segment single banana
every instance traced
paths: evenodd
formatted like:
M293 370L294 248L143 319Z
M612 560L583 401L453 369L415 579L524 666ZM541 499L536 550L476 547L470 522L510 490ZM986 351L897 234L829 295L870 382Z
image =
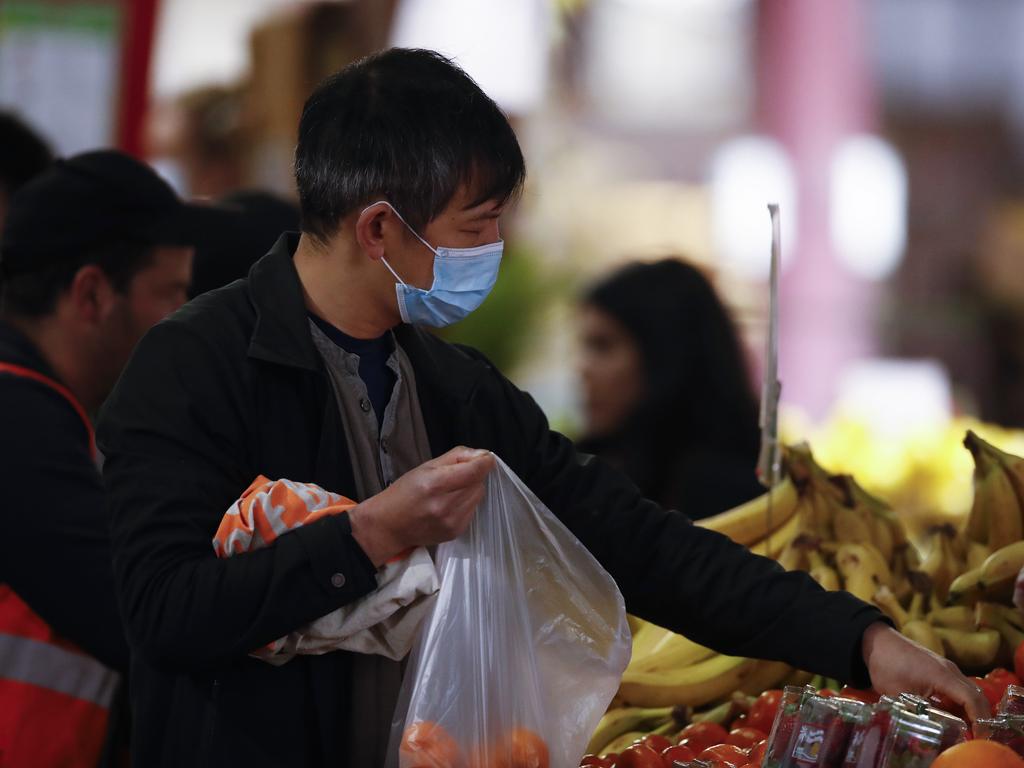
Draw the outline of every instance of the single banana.
M794 669L783 662L762 660L758 660L754 669L740 687L740 691L749 695L758 695L767 690L774 688L793 673Z
M992 554L992 550L985 545L971 540L968 545L966 560L968 569L974 570L980 568L986 559Z
M893 531L893 524L882 515L869 510L866 518L872 530L872 541L886 562L893 563L896 543Z
M655 727L671 717L672 707L650 708L623 707L610 710L602 717L587 746L587 752L597 754L604 746L625 733L639 731Z
M630 746L637 741L645 737L651 731L633 731L622 734L608 743L598 750L593 750L594 753L602 755L611 754L618 754Z
M960 575L951 582L948 592L947 601L949 605L972 605L984 598L985 591L982 581L982 572L980 567Z
M631 614L627 613L627 623L631 632L631 636L635 637L642 627L648 623L644 620Z
M618 694L625 703L636 706L652 706L685 705L697 707L720 698L740 688L756 669L756 661L747 658L716 655L708 659L688 667L670 672L648 673L625 673Z
M765 539L750 545L749 549L752 553L776 559L780 557L786 546L798 536L806 523L797 515L793 515L783 525L766 535Z
M941 640L946 651L946 656L958 664L962 669L969 670L991 669L1001 647L1002 635L994 629L983 629L972 631L965 631L940 627L934 627L935 633Z
M654 651L658 645L674 634L669 630L652 623L644 621L637 631L633 634L631 664L639 664Z
M776 530L788 521L795 513L799 497L796 487L787 476L768 492L740 506L712 517L697 521L697 525L726 535L735 542L744 546L749 546L765 538L771 530ZM768 517L770 507L772 517L770 528Z
M887 586L882 586L878 588L873 596L873 602L894 621L898 629L902 630L911 620L909 615L900 604L895 595Z
M976 621L975 610L970 607L961 605L939 608L928 613L927 620L932 626L965 631L973 631L976 627Z
M824 589L830 591L838 591L842 588L838 574L835 569L826 564L819 554L812 552L810 574L819 584ZM816 555L817 563L813 560Z
M935 628L923 620L910 620L901 630L902 634L922 646L941 656L945 656L945 649L942 640L936 633Z
M891 573L873 546L866 544L843 543L836 550L836 564L843 577L844 588L859 598L868 602L872 600L878 588L891 582Z
M786 571L807 570L809 566L805 548L798 546L795 541L790 541L785 545L778 558L779 563Z
M637 672L651 672L670 671L683 668L704 660L714 655L714 651L698 644L681 635L675 634L670 634L647 655L638 660L632 660L626 670Z
M988 588L1008 582L1012 585L1024 565L1024 541L1017 541L996 551L985 560L981 567L981 582L984 587Z
M1020 504L1009 475L1005 470L998 469L991 472L979 482L975 482L975 504L985 504L988 508L987 516L988 522L988 547L995 551L1024 538L1022 527Z
M934 590L941 600L946 600L952 580L964 569L959 567L949 541L950 537L956 532L949 526L936 526L929 533L929 551L921 563L920 571L929 576L934 586Z
M1024 641L1024 619L1016 609L992 603L980 602L975 605L975 615L976 625L981 628L994 629L1001 634L1008 648L1011 652L1019 647Z

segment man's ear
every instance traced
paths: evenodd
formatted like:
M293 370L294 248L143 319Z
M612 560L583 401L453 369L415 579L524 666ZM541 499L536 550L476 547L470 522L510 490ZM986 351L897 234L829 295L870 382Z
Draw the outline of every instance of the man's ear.
M100 266L93 264L88 264L81 267L75 274L67 291L65 299L76 318L85 324L94 325L102 323L111 312L116 298L116 292L109 278Z
M360 213L355 222L355 234L357 242L364 253L373 260L379 260L385 256L385 229L395 218L392 210L386 203L380 202L369 206Z

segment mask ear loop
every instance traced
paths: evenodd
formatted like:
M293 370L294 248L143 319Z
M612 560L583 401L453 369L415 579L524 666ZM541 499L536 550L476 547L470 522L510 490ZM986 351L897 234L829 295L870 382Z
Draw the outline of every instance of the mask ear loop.
M391 203L382 199L370 204L362 210L360 215L375 205L382 204L387 205L412 234L436 256L439 255L437 250L432 246L413 228L409 224Z

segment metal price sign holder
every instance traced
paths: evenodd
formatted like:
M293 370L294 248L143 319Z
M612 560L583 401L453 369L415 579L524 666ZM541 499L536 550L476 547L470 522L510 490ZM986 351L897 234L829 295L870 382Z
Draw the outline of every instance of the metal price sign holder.
M761 431L761 442L757 470L758 479L769 491L767 510L768 520L768 530L772 531L772 499L771 490L781 481L781 455L778 434L778 409L781 390L781 383L778 377L779 276L780 258L780 227L779 204L771 203L767 205L770 216L772 231L770 262L768 325L759 423ZM770 551L770 532L766 541L766 553Z

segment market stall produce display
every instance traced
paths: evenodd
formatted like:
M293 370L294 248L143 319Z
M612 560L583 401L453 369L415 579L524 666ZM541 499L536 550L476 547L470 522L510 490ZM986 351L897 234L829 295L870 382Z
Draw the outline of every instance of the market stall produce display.
M777 662L724 656L654 624L632 617L633 656L612 706L594 733L582 764L602 768L697 766L755 767L824 766L904 767L991 765L1024 765L1024 688L1016 687L1024 670L1024 614L1014 604L1014 586L1024 563L1024 459L1000 449L969 429L963 443L974 463L972 507L962 520L949 519L923 528L914 541L898 511L863 488L851 474L832 474L817 463L807 444L785 449L785 478L765 495L737 508L698 523L779 562L787 570L805 570L827 590L844 589L884 611L903 634L958 664L980 686L997 714L968 733L959 708L948 701L904 696L897 700L847 688ZM852 742L859 744L868 733L872 757L848 755Z

